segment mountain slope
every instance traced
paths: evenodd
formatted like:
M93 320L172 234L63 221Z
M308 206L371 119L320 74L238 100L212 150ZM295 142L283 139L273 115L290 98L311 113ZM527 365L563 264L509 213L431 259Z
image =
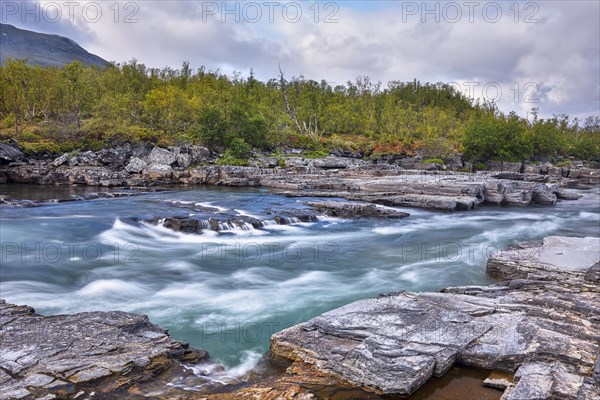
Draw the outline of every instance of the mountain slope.
M58 35L45 34L17 28L11 25L5 24L0 24L0 64L6 63L7 58L22 59L27 59L30 64L46 66L62 66L76 60L86 65L105 66L109 64L106 60L88 52L83 48L72 40Z

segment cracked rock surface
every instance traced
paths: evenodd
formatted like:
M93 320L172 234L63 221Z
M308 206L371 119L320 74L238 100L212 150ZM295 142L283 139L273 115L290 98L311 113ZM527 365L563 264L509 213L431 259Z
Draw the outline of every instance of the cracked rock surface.
M208 356L205 351L189 349L188 345L172 340L164 329L150 323L147 316L122 312L91 312L68 315L46 316L37 315L31 307L12 305L0 299L0 399L45 399L86 398L87 394L100 394L109 399L112 393L125 390L132 385L149 380L180 367L183 362L196 363Z
M319 371L378 393L409 395L432 377L445 374L455 363L516 374L514 380L505 391L503 400L568 399L600 399L600 364L598 360L600 337L600 285L590 271L598 266L600 239L548 237L542 243L525 245L492 254L488 266L497 276L510 279L488 287L460 287L444 289L444 293L423 293L401 292L383 295L378 298L358 301L326 313L305 323L297 325L273 335L270 350L275 356L312 365Z

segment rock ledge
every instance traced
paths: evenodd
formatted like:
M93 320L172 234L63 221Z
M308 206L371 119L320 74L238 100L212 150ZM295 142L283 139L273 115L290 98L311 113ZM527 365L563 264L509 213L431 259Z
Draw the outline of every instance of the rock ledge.
M460 287L444 289L444 293L424 293L398 292L352 303L275 334L271 340L271 351L275 356L311 365L321 372L381 394L409 395L431 378L446 373L454 363L515 374L514 380L506 390L502 400L571 399L599 399L600 286L593 271L598 267L600 238L547 237L542 243L521 246L492 254L487 267L495 275L508 280L489 287Z

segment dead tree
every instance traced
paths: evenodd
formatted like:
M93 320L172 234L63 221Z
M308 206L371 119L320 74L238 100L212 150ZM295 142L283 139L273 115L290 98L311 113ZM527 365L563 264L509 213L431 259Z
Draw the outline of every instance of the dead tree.
M293 106L290 103L288 95L288 85L284 77L284 73L279 65L280 81L280 86L283 96L286 112L295 125L300 134L318 142L322 137L324 132L319 130L318 121L318 116L314 115L310 115L308 122L299 120L296 112L297 104ZM298 85L295 85L296 92L296 96L299 97L300 89Z

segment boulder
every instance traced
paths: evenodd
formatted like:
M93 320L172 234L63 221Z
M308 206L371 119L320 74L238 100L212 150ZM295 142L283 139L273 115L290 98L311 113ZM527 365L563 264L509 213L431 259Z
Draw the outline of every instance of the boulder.
M147 167L147 163L141 159L135 156L130 159L128 164L126 165L125 169L127 172L136 174L141 172L143 169Z
M143 171L144 178L153 179L164 179L169 178L173 175L173 170L170 165L158 164L151 164L148 168Z
M486 163L490 171L509 172L513 172L518 173L522 172L523 164L516 162L502 162L490 161Z
M70 154L66 153L57 158L52 162L52 164L54 167L58 167L64 164L69 162L70 158Z
M130 156L132 151L131 146L128 142L123 145L121 145L114 148L100 150L97 154L98 158L103 164L112 166L113 167L120 167L124 166L127 160Z
M92 151L85 151L87 152L80 153L76 155L69 160L69 166L73 167L74 166L98 166L98 158L97 154Z
M407 169L415 169L416 164L420 162L421 161L411 157L407 157L399 160L399 164L402 168Z
M189 157L190 165L194 165L206 162L211 158L211 154L210 150L205 147L194 145L181 146L181 154L187 154Z
M446 165L450 168L454 170L458 170L464 167L465 166L463 161L462 154L457 154L452 157L445 157L444 160Z
M441 169L441 165L436 163L434 163L418 162L414 164L414 169L428 171L432 171Z
M143 159L147 157L151 152L153 148L152 144L145 142L141 142L143 143L137 143L131 144L131 156L133 157L137 157Z
M344 169L364 164L364 161L350 158L337 157L333 156L329 156L324 158L312 160L312 166L316 168L323 169Z
M172 152L168 150L158 147L154 147L148 156L148 163L151 164L167 165L168 166L172 165L177 160L177 156Z
M189 154L181 153L177 155L177 157L176 162L178 167L184 168L188 168L191 164L191 158Z
M0 143L0 164L8 164L8 163L20 160L24 157L22 152L16 148L7 144Z

